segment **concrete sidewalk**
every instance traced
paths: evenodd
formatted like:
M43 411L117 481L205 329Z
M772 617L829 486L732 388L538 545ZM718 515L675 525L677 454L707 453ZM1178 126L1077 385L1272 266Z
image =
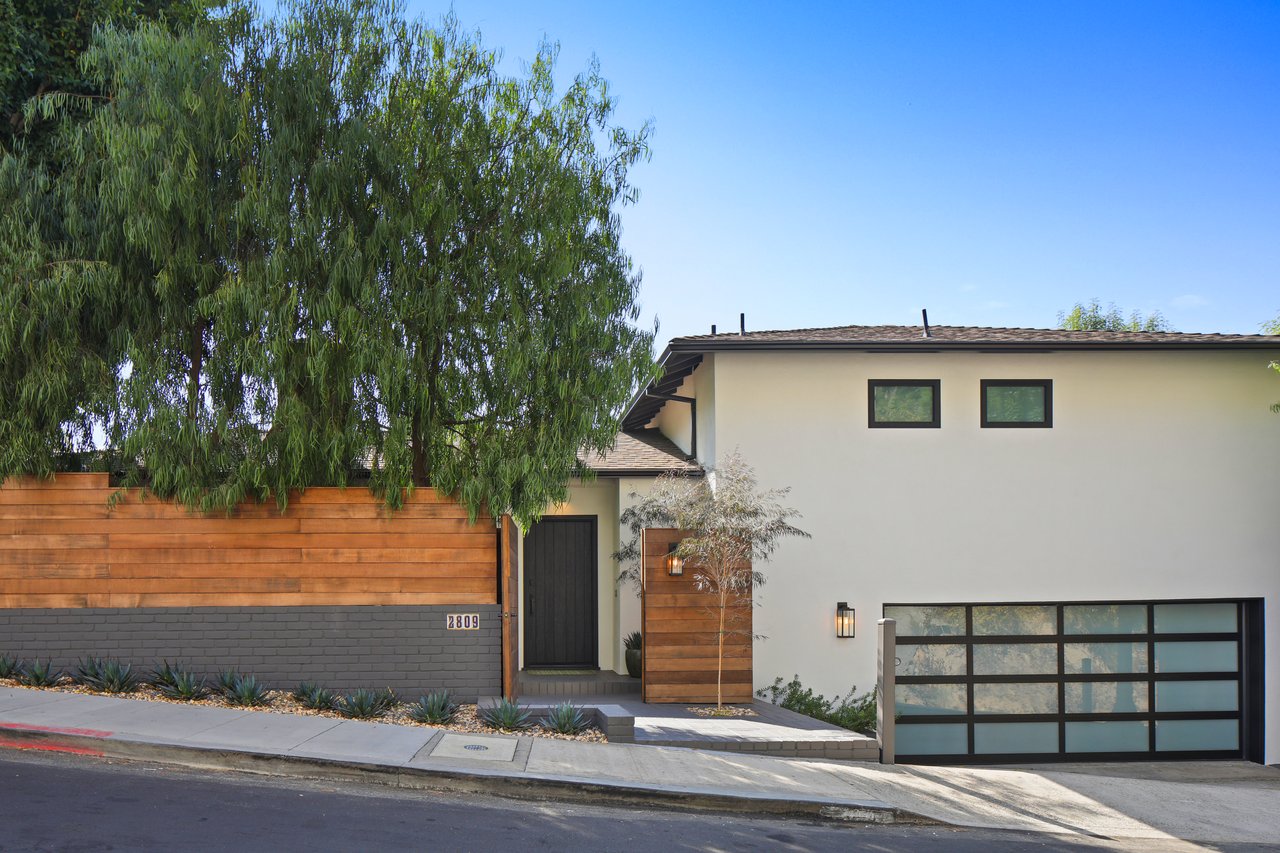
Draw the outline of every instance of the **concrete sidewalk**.
M537 737L460 734L441 730L256 711L201 707L15 688L0 688L0 747L60 750L103 756L334 779L362 778L410 788L468 790L526 798L661 802L677 806L882 822L925 819L963 826L1027 830L1077 836L1161 840L1160 850L1200 849L1190 841L1276 843L1280 838L1280 771L1241 762L1184 763L1175 765L1108 765L1099 773L1085 765L1019 769L993 768L891 767L864 763L782 758L668 747L570 742Z

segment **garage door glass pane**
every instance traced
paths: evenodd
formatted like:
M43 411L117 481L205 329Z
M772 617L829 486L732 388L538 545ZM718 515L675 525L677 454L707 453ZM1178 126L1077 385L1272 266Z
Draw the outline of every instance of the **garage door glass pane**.
M1058 727L1056 723L989 723L974 725L974 741L975 753L982 754L1025 753L1058 753Z
M1233 603L1170 604L1154 605L1155 633L1189 633L1234 632L1237 627L1237 605Z
M1112 605L1070 605L1064 607L1064 634L1135 634L1144 633L1147 629L1147 609L1145 605L1116 604Z
M968 747L967 725L963 724L912 724L896 726L896 751L905 755L958 754L967 753Z
M1239 748L1239 723L1235 720L1161 720L1156 722L1156 751L1207 750L1235 750Z
M965 612L963 607L942 607L892 606L884 608L885 616L897 620L896 632L897 636L922 636L961 635L965 633Z
M1065 685L1066 714L1119 713L1146 713L1149 708L1148 682L1124 681L1120 682L1070 682Z
M1057 646L1053 644L983 644L973 646L973 666L975 675L1032 674L1056 674L1058 670L1057 661Z
M1197 681L1157 682L1156 687L1156 711L1238 711L1238 682L1234 680L1227 681Z
M1064 643L1064 669L1067 674L1109 674L1142 673L1148 671L1148 651L1146 643Z
M966 654L964 645L939 644L897 645L897 658L896 673L900 676L946 676L966 674Z
M973 634L978 635L1013 635L1044 634L1051 635L1056 633L1056 608L1052 606L974 606L973 611Z
M953 714L967 714L967 692L964 684L923 684L903 685L896 686L896 708L898 713L904 715Z
M1132 752L1149 750L1148 722L1142 721L1103 721L1101 722L1069 722L1065 723L1066 735L1066 751L1076 753L1099 752Z
M1159 642L1155 644L1156 672L1163 673L1190 672L1234 672L1237 668L1237 643L1233 641L1211 641L1207 642Z
M996 684L974 684L974 709L976 714L1045 714L1058 712L1058 692L1056 683L1034 683Z

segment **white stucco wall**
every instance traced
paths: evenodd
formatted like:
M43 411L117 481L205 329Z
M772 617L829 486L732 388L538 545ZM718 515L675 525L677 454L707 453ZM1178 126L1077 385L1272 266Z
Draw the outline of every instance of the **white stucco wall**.
M771 581L761 590L755 665L757 687L793 673L822 693L869 690L875 679L875 624L884 603L1157 599L1254 596L1266 598L1267 761L1280 762L1280 524L1275 523L1280 480L1280 417L1267 409L1280 395L1280 380L1265 364L1278 354L1218 352L1006 354L722 353L715 358L715 446L721 455L738 447L767 487L787 486L813 540L790 540L764 568ZM985 378L1053 379L1052 429L980 429L979 380ZM941 429L868 429L867 379L941 379ZM841 599L857 608L857 638L836 640L832 612Z
M699 463L712 464L716 458L716 431L715 354L708 354L690 376L686 378L674 393L677 396L691 397L697 399L697 448L692 448L691 414L689 404L671 400L663 406L647 426L658 429L687 454L695 452Z

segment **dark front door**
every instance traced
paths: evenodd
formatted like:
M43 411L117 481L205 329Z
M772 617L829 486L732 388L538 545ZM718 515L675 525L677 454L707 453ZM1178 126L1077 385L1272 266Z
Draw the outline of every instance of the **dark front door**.
M597 667L597 520L595 516L575 517L547 517L533 525L524 540L524 667Z

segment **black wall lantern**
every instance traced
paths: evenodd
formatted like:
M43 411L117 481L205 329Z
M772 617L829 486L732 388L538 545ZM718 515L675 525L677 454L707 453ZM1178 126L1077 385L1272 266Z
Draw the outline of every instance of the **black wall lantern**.
M836 607L835 623L836 631L837 638L853 638L855 635L855 610L845 602L839 602Z
M666 571L669 576L678 577L683 575L684 565L684 560L677 553L680 543L678 542L671 542L668 548L668 552L664 560Z

